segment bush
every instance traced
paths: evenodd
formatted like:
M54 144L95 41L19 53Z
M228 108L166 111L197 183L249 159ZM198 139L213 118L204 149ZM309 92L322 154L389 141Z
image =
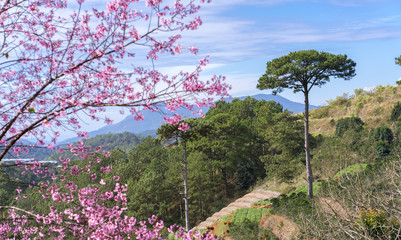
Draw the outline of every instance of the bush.
M374 145L375 153L378 158L381 158L387 156L391 151L390 144L388 142L380 140L380 141L375 142Z
M296 222L297 222L299 216L305 214L307 215L312 213L312 201L307 195L304 191L295 193L295 192L288 195L281 195L280 197L271 199L272 205L272 214L276 214L283 215L287 216Z
M274 236L274 234L267 230L263 229L259 226L258 222L251 221L247 219L246 218L243 222L237 223L230 223L227 232L232 239L239 240L247 239L274 240L278 239L278 238Z
M327 117L329 114L329 106L324 106L313 110L312 112L311 110L310 116L311 118L316 119L321 119Z
M337 137L341 137L346 131L351 130L358 132L362 130L363 128L364 122L358 117L350 117L346 118L340 119L337 121L336 127L335 134Z
M359 211L358 216L358 222L360 222L368 231L371 236L378 237L382 235L384 231L384 229L387 224L387 218L383 211L379 209L373 209L365 210L367 209L363 209Z
M401 103L399 102L397 102L395 106L393 108L391 114L391 121L398 121L399 118L401 114Z
M236 184L238 188L243 190L248 188L254 184L256 180L255 177L255 166L254 162L247 161L239 163L236 171L237 175L237 179Z
M399 239L399 237L396 230L398 230L400 226L399 222L394 218L389 219L385 213L380 209L361 209L358 214L358 218L357 222L361 224L368 232L370 236L380 239L384 238Z
M381 127L376 128L374 132L374 137L375 141L385 141L389 143L391 143L393 140L393 134L391 129L385 126L381 126Z

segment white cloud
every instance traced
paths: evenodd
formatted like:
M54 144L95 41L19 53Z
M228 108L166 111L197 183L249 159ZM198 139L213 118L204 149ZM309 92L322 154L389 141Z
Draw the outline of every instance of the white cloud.
M356 20L350 23L345 21L341 22L308 22L305 20L272 21L261 22L260 19L233 17L224 16L223 6L229 7L233 6L233 2L243 4L256 4L261 1L250 1L246 3L242 0L234 0L230 1L222 0L217 5L216 9L208 8L207 13L203 18L204 22L200 29L194 32L184 33L184 41L193 43L199 48L201 53L209 54L223 62L239 61L253 57L261 57L278 50L276 48L289 48L291 44L316 43L351 42L375 39L401 38L401 16L377 17L378 18ZM275 3L283 3L287 1L272 1Z

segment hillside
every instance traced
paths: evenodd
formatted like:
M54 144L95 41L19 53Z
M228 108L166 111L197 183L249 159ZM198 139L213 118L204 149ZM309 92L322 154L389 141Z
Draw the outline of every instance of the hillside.
M399 180L395 180L396 173L401 169L400 150L400 122L396 123L390 121L391 114L394 107L401 98L401 86L378 86L372 91L355 90L355 95L349 96L344 95L328 101L328 105L311 111L311 132L315 136L314 140L312 166L314 170L315 178L314 189L315 197L311 200L306 196L305 172L300 173L299 177L287 182L281 182L268 177L262 185L269 190L280 191L283 195L263 202L268 209L252 209L248 207L236 210L223 216L219 212L214 215L221 217L207 229L225 239L291 239L295 236L283 236L280 232L292 232L288 229L299 229L297 238L304 239L380 239L400 239L401 219L399 203L401 198L397 192L400 191ZM337 120L353 116L360 118L365 124L362 130L355 130L351 129L343 136L334 136ZM377 129L388 128L394 135L384 144L377 136ZM387 152L382 152L381 143L388 147Z
M337 120L345 117L349 117L353 116L361 118L364 123L371 128L374 128L386 124L390 118L391 110L395 104L397 102L401 100L401 86L378 86L372 91L366 91L359 89L354 90L355 95L349 96L345 95L337 97L336 99L328 101L328 105L310 111L310 132L316 134L321 134L330 135L334 133Z

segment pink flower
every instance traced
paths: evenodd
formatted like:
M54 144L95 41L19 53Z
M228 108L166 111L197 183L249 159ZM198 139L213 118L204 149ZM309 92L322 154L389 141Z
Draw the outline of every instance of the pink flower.
M189 124L185 123L181 123L178 128L178 130L183 131L185 131L189 129L190 128Z

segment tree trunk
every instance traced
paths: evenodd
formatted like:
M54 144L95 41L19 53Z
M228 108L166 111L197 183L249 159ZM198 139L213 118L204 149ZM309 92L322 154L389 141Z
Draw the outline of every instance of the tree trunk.
M313 199L313 180L314 182L313 176L312 169L310 161L309 144L309 105L308 92L306 88L305 89L304 93L305 99L305 105L304 120L305 148L306 162L307 174L308 190L308 194L309 198Z
M190 229L189 215L188 198L188 192L187 173L187 158L186 143L187 142L183 141L184 151L184 171L183 175L184 185L184 192L185 210L185 227L187 233Z
M228 193L229 193L228 189L228 185L227 176L226 172L224 168L221 168L223 178L224 184L224 186L225 196L228 197Z
M203 210L202 199L200 196L200 219L203 219Z

